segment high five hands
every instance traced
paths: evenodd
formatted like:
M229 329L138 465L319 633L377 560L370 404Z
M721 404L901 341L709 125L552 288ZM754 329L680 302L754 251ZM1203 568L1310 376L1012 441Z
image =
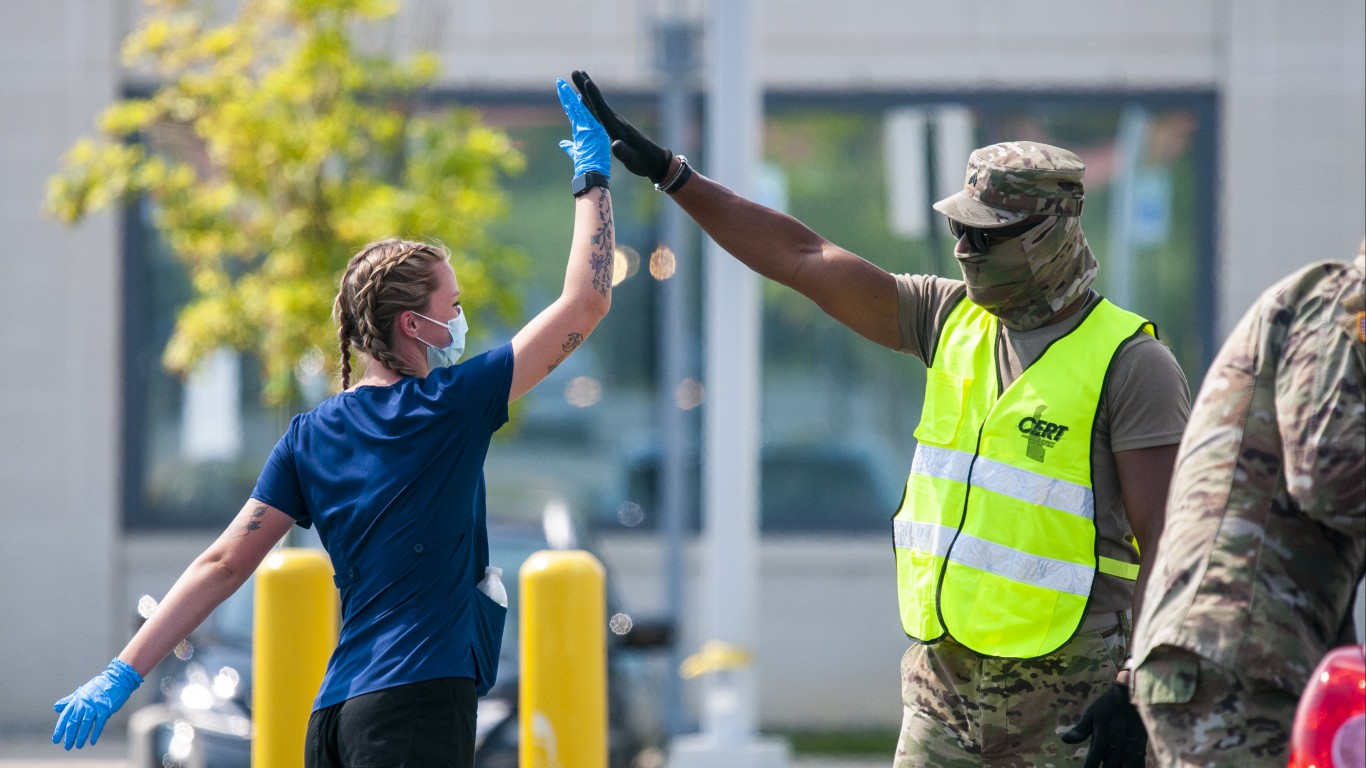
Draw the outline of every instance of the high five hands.
M669 172L674 155L671 151L656 144L608 106L599 89L586 72L575 70L571 76L584 104L603 127L612 141L611 148L612 154L632 173L649 179L657 185L662 183Z

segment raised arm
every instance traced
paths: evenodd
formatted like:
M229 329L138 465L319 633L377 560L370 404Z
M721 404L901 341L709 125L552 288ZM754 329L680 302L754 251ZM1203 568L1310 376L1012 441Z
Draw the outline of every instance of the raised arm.
M827 314L869 340L896 350L903 346L897 312L897 290L894 275L825 239L795 218L745 198L695 171L684 186L670 196L718 245L755 272L801 293L819 306Z
M559 298L529 322L513 339L514 367L509 399L514 402L541 381L573 352L588 337L610 308L615 244L615 233L610 194L607 188L611 160L607 134L565 81L559 80L556 88L571 125L573 139L560 145L574 161L575 220L563 290Z
M757 273L796 290L816 303L823 311L866 338L895 350L902 346L897 313L896 279L888 272L823 238L797 219L740 196L724 186L682 165L682 159L651 141L611 109L587 73L575 72L572 76L584 100L613 139L612 150L629 171L651 179L677 202L719 246Z

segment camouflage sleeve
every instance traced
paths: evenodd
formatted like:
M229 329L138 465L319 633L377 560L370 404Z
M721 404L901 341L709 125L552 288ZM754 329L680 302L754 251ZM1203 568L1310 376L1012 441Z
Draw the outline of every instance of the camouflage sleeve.
M896 278L898 293L898 323L901 330L902 343L899 352L917 357L927 365L931 364L940 329L949 313L966 294L966 286L962 281L927 275L897 274Z
M1263 292L1224 341L1203 382L1176 464L1158 558L1148 582L1135 634L1135 658L1140 660L1152 649L1165 644L1189 649L1249 678L1289 692L1300 692L1316 662L1338 640L1366 559L1366 513L1363 489L1362 356L1341 343L1351 338L1328 318L1353 280L1359 293L1364 267L1358 264L1355 277L1343 282L1346 265L1340 262L1307 265Z
M1343 263L1335 268L1328 266L1320 284L1299 301L1289 325L1275 371L1275 411L1284 457L1284 480L1289 495L1304 513L1335 530L1358 533L1366 522L1366 422L1362 418L1366 388L1361 330L1350 323L1354 308L1361 303L1362 274Z

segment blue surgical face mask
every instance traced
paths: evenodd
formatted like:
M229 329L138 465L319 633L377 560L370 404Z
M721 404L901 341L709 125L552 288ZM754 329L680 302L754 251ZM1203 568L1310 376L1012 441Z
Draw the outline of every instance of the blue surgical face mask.
M442 326L448 330L452 341L444 347L439 347L428 342L420 336L417 338L427 345L427 362L430 370L451 366L455 364L463 354L468 327L464 311L462 307L460 314L446 323L442 323L419 313L413 312L419 317Z

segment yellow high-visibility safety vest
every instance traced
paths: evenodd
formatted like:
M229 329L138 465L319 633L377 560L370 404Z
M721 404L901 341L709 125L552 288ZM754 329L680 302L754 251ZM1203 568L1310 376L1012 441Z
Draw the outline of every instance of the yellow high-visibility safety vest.
M1135 580L1139 566L1098 556L1091 468L1092 430L1106 374L1122 343L1142 332L1157 335L1152 323L1101 299L1072 331L1057 340L1003 392L999 392L996 355L999 320L965 298L947 317L927 379L923 413L915 433L918 443L902 503L893 521L900 610L904 631L914 639L932 643L948 636L984 656L1031 659L1052 652L1068 641L1084 621L1096 571Z

